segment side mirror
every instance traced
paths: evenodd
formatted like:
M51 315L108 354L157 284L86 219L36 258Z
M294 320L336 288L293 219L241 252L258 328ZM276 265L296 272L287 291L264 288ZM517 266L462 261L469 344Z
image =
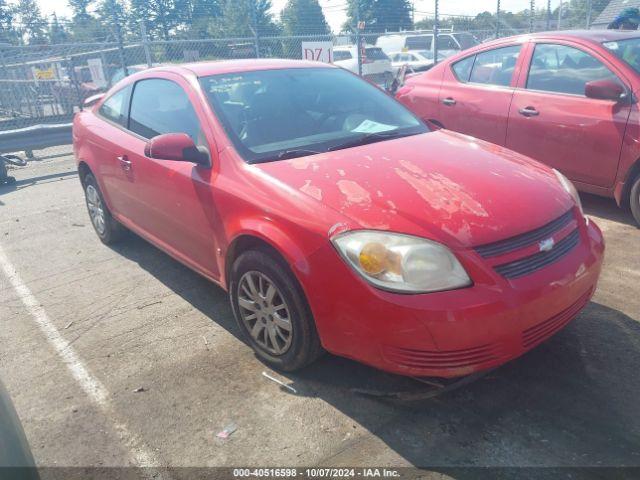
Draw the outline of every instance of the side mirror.
M190 136L184 133L170 133L154 137L148 141L145 147L145 154L147 157L161 160L168 160L189 162L205 166L210 166L210 156L208 150L204 147L200 146L196 146Z
M585 96L588 98L604 100L620 101L624 99L627 93L624 87L620 83L610 80L598 80L585 83Z

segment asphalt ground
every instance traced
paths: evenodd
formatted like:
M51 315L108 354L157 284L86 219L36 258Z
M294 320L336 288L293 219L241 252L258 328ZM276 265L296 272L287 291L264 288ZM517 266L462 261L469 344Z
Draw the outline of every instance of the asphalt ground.
M18 183L0 188L0 377L11 394L39 467L176 466L218 467L223 466L424 466L432 478L477 478L482 471L474 467L588 467L640 466L640 230L634 226L630 214L618 210L612 200L583 195L585 210L603 230L607 245L604 270L594 299L573 323L538 348L469 385L431 400L409 402L369 397L354 392L358 387L388 391L419 391L424 387L411 380L389 375L330 354L300 373L283 375L265 368L241 339L224 292L133 234L113 249L101 244L91 227L71 155L50 156L10 172ZM602 470L560 470L564 474L602 478ZM225 441L215 436L231 423L237 428ZM515 475L545 476L546 469L518 470ZM264 371L293 388L285 388L263 376Z

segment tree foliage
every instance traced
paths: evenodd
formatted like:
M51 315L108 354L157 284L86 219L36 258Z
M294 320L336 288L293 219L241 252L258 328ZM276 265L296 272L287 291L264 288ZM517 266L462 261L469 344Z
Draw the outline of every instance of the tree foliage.
M365 23L365 29L367 32L378 33L389 31L394 31L407 30L413 28L412 13L412 3L408 0L348 0L347 7L347 21L343 28L346 31L351 31L356 28L358 20Z
M330 33L330 29L318 0L288 0L286 5L281 14L281 20L284 35L317 35Z

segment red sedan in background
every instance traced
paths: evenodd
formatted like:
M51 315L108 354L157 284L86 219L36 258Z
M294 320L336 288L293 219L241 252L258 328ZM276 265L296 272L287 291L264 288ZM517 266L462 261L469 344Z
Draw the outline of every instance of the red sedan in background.
M506 38L483 44L448 59L425 73L410 77L397 94L397 98L419 116L434 125L466 134L509 148L553 167L565 174L582 191L614 198L620 207L629 205L636 220L640 225L640 113L637 95L640 88L640 33L607 31L550 32Z
M257 355L271 366L286 370L299 369L316 359L324 349L399 374L454 377L497 366L529 350L567 324L586 305L598 282L604 246L599 228L583 216L577 192L561 173L501 147L444 130L434 131L378 88L337 67L299 61L247 60L154 68L128 77L111 89L95 106L76 115L73 128L74 150L92 224L103 243L115 242L127 227L228 291L238 325Z

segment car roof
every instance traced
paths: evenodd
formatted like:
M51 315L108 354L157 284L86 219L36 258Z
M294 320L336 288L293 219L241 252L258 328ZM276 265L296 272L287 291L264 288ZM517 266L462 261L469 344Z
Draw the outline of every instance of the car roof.
M146 71L172 71L178 73L184 73L186 70L199 77L220 74L265 70L299 68L337 68L325 63L302 60L272 59L242 59L237 60L207 61L203 62L174 65L169 65L148 70Z
M572 40L585 41L591 43L601 43L609 41L623 40L633 38L640 38L640 32L636 31L604 30L570 30L568 31L551 31L526 34L497 39L480 45L496 44L511 40L521 41L546 39L563 40Z

